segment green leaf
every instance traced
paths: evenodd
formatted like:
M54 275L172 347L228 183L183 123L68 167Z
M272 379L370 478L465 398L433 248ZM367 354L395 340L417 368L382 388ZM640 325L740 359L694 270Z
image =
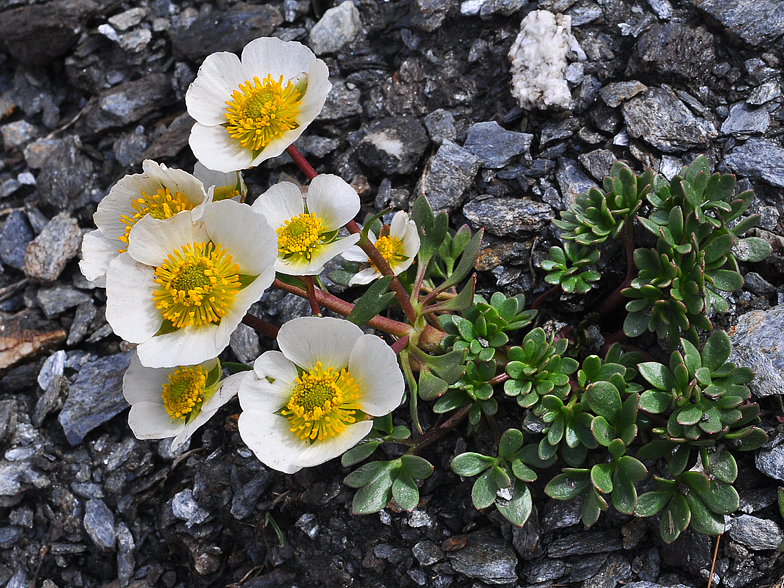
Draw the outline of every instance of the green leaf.
M344 453L341 458L341 465L344 467L348 467L364 460L374 453L381 443L381 440L373 440L365 443L361 443L355 446Z
M638 337L647 331L650 323L651 317L643 312L640 311L636 312L631 312L627 315L623 326L623 330L626 335L631 338Z
M434 468L427 460L421 457L414 455L405 454L400 458L402 471L403 471L413 478L423 480L428 478L432 475Z
M763 260L769 256L772 250L769 243L760 238L753 237L740 239L736 249L735 256L738 260L746 262L758 262Z
M442 379L432 374L429 369L423 368L420 372L418 382L418 393L421 398L426 401L433 400L441 396L448 388L448 383Z
M345 319L359 326L363 325L380 313L386 309L395 297L394 293L388 292L389 286L392 280L392 276L384 276L373 283L363 295L359 299L355 301L355 307Z
M432 310L440 312L444 311L459 312L467 310L473 304L476 279L476 274L465 285L458 295L443 302L433 305Z
M556 476L545 486L545 493L552 498L559 500L569 500L578 496L587 488L591 485L590 474L589 470L571 470Z
M602 510L606 510L608 506L605 500L600 495L592 486L588 491L583 505L582 514L582 523L588 527L592 526L597 520Z
M605 463L603 464L596 464L591 469L591 480L594 487L602 493L608 493L612 491L613 487L613 473L615 469L615 463Z
M601 416L596 416L591 423L591 430L597 442L603 446L608 446L616 437L616 431L614 427L608 423L606 419Z
M497 459L485 455L472 452L467 452L459 455L454 458L451 463L452 470L458 475L468 477L476 475L484 471L496 463Z
M644 411L653 414L659 414L667 410L672 406L674 400L673 393L662 390L647 390L640 395L639 408Z
M426 356L425 362L436 374L450 385L455 384L465 372L465 368L463 361L465 355L465 351L456 350L443 355L435 356Z
M687 502L683 495L676 493L669 502L663 513L660 526L660 532L663 540L668 543L672 543L680 534L684 530L688 527L691 517L691 513Z
M455 285L464 279L469 273L473 266L480 247L483 235L483 231L480 230L472 236L461 256L460 261L452 274L439 287L440 291Z
M498 503L497 508L502 515L514 525L521 527L526 523L532 511L532 499L530 491L525 483L516 479L514 486L512 498L506 504Z
M498 488L494 481L493 470L491 469L480 476L473 485L471 494L474 507L479 510L488 507L494 502Z
M630 515L634 513L637 501L637 494L634 484L631 480L624 477L620 471L615 471L613 477L614 486L611 495L611 499L614 506L619 512Z
M706 506L713 512L717 514L732 514L739 506L739 496L733 485L716 480L712 480L707 492L699 492L697 493Z
M707 340L702 353L702 364L713 372L723 365L729 358L731 351L731 342L728 335L723 330L716 330Z
M719 290L726 292L730 292L738 290L743 287L743 279L740 274L732 270L713 270L706 273L706 277L710 278L714 287Z
M666 366L658 362L645 362L636 366L641 376L651 384L660 390L668 392L677 387L677 383L672 373Z
M392 495L391 489L394 481L397 468L395 462L371 462L374 463L384 463L387 467L380 469L375 477L371 479L368 483L359 488L354 497L352 505L352 510L354 514L368 514L377 512L384 508L389 501ZM352 487L347 481L351 476L358 472L353 472L343 482ZM367 463L365 467L371 465Z
M711 512L696 493L691 492L685 496L691 512L691 528L696 532L705 535L721 535L724 531L724 517L718 514Z
M736 439L733 448L740 451L750 451L760 448L768 439L767 434L761 429L757 427L753 427L748 434L745 435Z
M712 472L715 478L722 482L732 484L735 480L738 474L737 464L731 452L724 448L720 448L708 454L707 449L703 449L703 457L704 467Z
M588 404L595 414L605 417L610 422L614 422L621 410L621 398L618 390L612 383L605 381L597 381L587 389L584 396Z
M222 362L221 365L226 368L233 373L236 373L244 371L249 371L253 370L253 366L250 366L242 363L232 362Z
M705 256L704 260L706 264L711 264L730 252L735 240L731 234L725 233L711 240L703 249Z
M449 390L439 398L433 406L433 412L437 414L442 414L461 407L469 400L468 397L464 391L455 389Z
M653 491L643 494L638 497L635 512L639 517L649 517L654 515L663 508L672 495L670 492L660 490L658 491Z
M618 469L623 473L624 477L632 481L642 481L647 476L647 470L643 464L637 459L631 456L625 455L618 459Z
M513 459L511 462L512 473L516 478L525 482L534 482L538 477L535 471L526 465L519 459Z
M409 513L415 509L419 501L419 492L416 485L410 476L401 471L393 483L392 488L392 495L399 505Z
M522 431L515 429L508 429L503 434L500 441L498 450L499 456L509 460L519 451L523 444L524 440Z

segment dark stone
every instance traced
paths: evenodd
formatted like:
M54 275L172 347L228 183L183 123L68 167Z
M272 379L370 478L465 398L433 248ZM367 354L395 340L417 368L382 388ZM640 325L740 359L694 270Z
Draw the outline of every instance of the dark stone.
M275 473L265 469L260 471L249 481L245 484L234 494L230 511L233 516L238 519L243 519L253 512L256 504L261 496L274 480Z
M571 117L561 121L549 122L542 125L541 133L539 143L540 149L549 144L555 141L568 138L573 136L574 132L578 130L580 123L577 118Z
M740 102L733 105L730 109L730 114L721 126L721 133L727 135L733 135L764 134L767 130L771 123L770 115L765 107L757 108L752 108L745 102Z
M50 288L42 288L38 290L36 299L47 318L51 318L61 313L67 309L80 305L91 300L91 296L70 286L62 285L57 285Z
M463 213L476 227L484 227L489 232L497 236L520 236L528 233L537 232L547 225L556 216L553 210L548 204L531 200L512 198L487 198L483 200L475 200L470 202L463 207Z
M224 10L217 10L198 18L187 26L173 29L171 35L173 49L176 54L183 55L194 61L199 61L207 55L220 51L239 53L245 45L256 38L270 36L283 21L283 17L278 9L268 4L254 5L239 3Z
M52 62L66 53L77 43L89 19L98 10L98 5L90 0L55 0L55 1L16 8L0 12L0 39L10 54L24 64L33 67L49 66Z
M147 159L159 160L173 158L184 148L188 145L189 135L195 121L186 112L175 118L162 134L149 145L142 155L142 160Z
M737 517L733 518L729 531L730 537L734 540L739 542L751 549L756 551L760 550L779 549L783 539L784 535L781 530L774 521L760 518L744 514Z
M27 277L33 280L41 282L53 282L58 278L68 262L75 257L79 250L82 239L82 233L76 220L72 218L66 213L60 213L51 220L34 240L28 244L25 257L24 270Z
M386 174L408 174L413 172L417 167L429 144L429 139L423 126L415 119L403 117L395 117L386 119L373 124L359 144L356 151L358 159L366 165L379 169Z
M424 117L424 123L432 142L438 145L442 144L445 140L454 141L456 137L456 130L454 117L451 112L441 109L437 109Z
M588 153L582 154L578 157L579 161L586 169L590 173L592 177L598 181L602 181L605 176L607 176L612 166L618 160L613 152L607 149L598 149Z
M85 364L80 370L76 380L72 385L68 397L58 419L71 446L79 444L87 433L116 415L128 406L122 394L122 378L135 351L130 350L119 354L105 357Z
M61 142L59 146L46 161L37 179L37 184L41 198L41 203L61 212L71 212L89 203L93 189L97 186L92 160L82 152L81 143L78 137L68 136Z
M633 58L630 62L627 74L647 73L657 75L664 81L670 82L674 79L689 84L702 84L705 77L714 67L716 60L713 35L703 27L692 27L676 22L672 22L665 24L655 24L638 39Z
M24 262L27 245L33 240L34 235L25 215L22 211L14 210L8 215L0 235L0 259L6 265L21 270L24 268Z
M530 560L539 557L543 551L541 541L538 509L534 506L531 513L526 522L522 527L512 525L512 540L513 546L520 557L525 560Z
M751 45L765 47L769 46L784 33L784 5L778 0L734 0L730 2L723 0L690 0L692 4L726 27L732 34Z
M103 551L113 551L115 548L115 540L114 515L104 502L96 497L87 501L85 506L84 525L85 530L96 545Z
M447 554L452 567L456 572L488 584L505 584L517 581L517 575L515 570L517 563L517 557L514 551L503 540L485 532L476 532L467 536L467 542L464 548Z
M736 174L754 179L761 179L774 186L784 187L784 150L778 144L766 139L753 138L742 145L734 148L725 157L726 163Z
M589 531L582 533L576 533L554 541L548 547L547 553L551 557L565 557L579 555L594 554L621 550L622 546L619 530L613 530L609 531Z
M672 543L662 545L662 557L669 567L698 575L702 569L710 569L712 558L713 537L699 534L688 528Z
M472 125L468 130L468 134L464 144L464 148L478 157L484 167L494 169L502 168L518 155L522 155L525 160L530 162L530 147L534 136L527 133L521 133L504 130L497 122L483 122Z
M169 76L158 73L152 73L140 79L122 84L93 97L84 108L81 118L76 123L76 130L80 135L93 136L108 129L120 127L139 121L143 117L168 105L174 98Z
M613 553L609 555L605 563L599 572L594 577L587 580L583 583L583 588L614 588L620 583L628 579L631 575L631 567L627 560L618 554Z
M412 553L417 560L421 565L428 566L432 565L444 559L444 553L436 544L431 541L421 541L412 547Z
M443 211L450 212L459 207L463 200L464 194L478 172L480 167L480 160L473 154L450 141L444 141L434 156L430 158L427 167L427 172L417 184L414 194L425 194L435 213Z
M543 558L528 566L523 572L530 583L536 584L550 580L554 580L563 576L566 574L566 564L561 560L555 559Z
M322 110L316 118L320 121L330 121L343 119L352 116L358 115L362 113L361 99L361 92L359 88L352 86L350 87L343 79L339 78L330 77L332 87L326 98L324 106Z
M616 108L625 101L648 89L648 87L636 80L632 80L608 84L600 90L600 95L605 103L612 108Z
M583 501L580 497L567 501L551 499L547 501L543 509L540 524L542 533L547 533L574 525L581 521Z
M454 12L458 5L457 0L415 0L412 4L412 16L411 21L413 25L422 30L427 32L431 32L439 28L447 16L450 10Z
M566 158L558 158L559 167L556 173L556 178L561 192L562 198L561 209L568 209L575 200L577 196L597 186L596 182L584 173L579 164L573 160Z
M719 135L711 122L694 116L675 94L662 88L654 88L641 97L636 97L622 105L622 112L627 125L627 130L630 136L641 139L664 153L676 153L703 146Z

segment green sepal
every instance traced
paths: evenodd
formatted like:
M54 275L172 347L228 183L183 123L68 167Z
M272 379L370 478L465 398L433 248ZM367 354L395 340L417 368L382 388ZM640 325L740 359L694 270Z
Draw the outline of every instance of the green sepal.
M347 320L359 326L363 325L380 313L384 311L395 298L394 292L388 292L393 276L385 276L375 281L361 297L355 301L355 305L351 312L346 316Z

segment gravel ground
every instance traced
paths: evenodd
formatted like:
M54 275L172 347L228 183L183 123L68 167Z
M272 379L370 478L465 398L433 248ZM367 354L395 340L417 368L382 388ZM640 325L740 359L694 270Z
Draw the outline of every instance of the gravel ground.
M456 453L493 444L492 432L481 425L469 439L460 428L425 451L437 472L420 487L421 504L410 514L391 505L376 515L352 516L352 492L340 482L348 472L336 461L290 476L266 470L241 441L237 431L238 402L232 400L183 448L172 453L168 441L137 441L129 431L120 381L134 351L113 334L104 317L105 292L86 282L77 268L82 234L91 228L96 205L115 182L148 158L190 171L196 162L186 142L193 122L185 112L184 95L204 57L215 51L238 51L253 38L270 35L309 44L329 66L333 88L323 112L296 144L319 171L339 174L358 190L366 213L387 207L406 208L421 191L455 226L486 227L486 238L477 263L479 291L524 292L530 301L547 288L538 265L556 239L549 221L578 194L597 184L617 158L641 172L647 166L669 177L703 152L717 171L736 173L740 186L756 190L752 209L762 215L757 234L772 243L770 259L743 268L747 284L729 297L730 312L715 322L732 333L738 361L757 370L756 394L771 441L761 450L740 460L741 510L731 516L718 553L713 586L779 586L782 533L775 488L784 480L784 433L777 428L782 411L784 264L784 148L781 140L784 3L775 0L359 0L334 7L328 0L216 1L0 0L0 504L0 585L10 587L333 587L581 586L585 588L703 586L707 583L715 540L687 532L670 546L658 538L657 523L608 512L589 530L580 523L580 503L552 501L533 483L535 511L524 528L513 527L495 511L477 512L470 503L470 482L460 483L447 464ZM525 16L535 9L570 16L575 41L565 73L567 108L532 99L523 109L512 94L509 52ZM607 250L601 269L610 282L584 299L567 299L549 310L555 320L572 320L622 278L618 251ZM286 154L246 173L250 194L257 195L279 180L306 181ZM251 312L276 324L308 313L307 302L270 291ZM250 362L272 344L248 328L239 329L222 359Z

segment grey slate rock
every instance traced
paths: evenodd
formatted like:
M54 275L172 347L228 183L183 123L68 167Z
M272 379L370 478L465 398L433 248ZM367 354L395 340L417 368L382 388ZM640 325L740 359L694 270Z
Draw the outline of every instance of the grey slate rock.
M522 528L515 525L512 526L512 544L519 556L524 560L531 560L538 557L542 554L543 550L541 542L541 537L539 519L539 515L537 507L533 506L532 511Z
M721 127L721 133L727 135L765 134L772 120L766 108L752 108L745 102L738 102L731 107L729 116L724 122Z
M733 34L752 46L759 46L766 47L772 44L774 40L784 34L784 5L778 0L734 0L730 2L723 0L689 0L692 4L720 23Z
M547 122L542 125L539 143L540 149L549 144L555 141L571 137L578 129L580 125L579 120L573 117L568 118L560 121ZM527 158L530 162L530 157Z
M415 119L404 117L394 117L379 121L371 126L365 136L359 143L356 151L358 159L366 165L379 169L386 174L409 174L415 170L429 144L429 140L423 126Z
M714 543L713 537L699 534L688 528L672 543L662 545L662 558L670 568L685 571L695 575L699 574L701 569L710 569Z
M517 563L517 557L514 551L501 539L495 537L489 533L477 532L467 536L468 541L464 548L447 554L452 567L457 572L487 584L506 584L517 581L517 575L515 570Z
M426 32L432 32L439 28L447 16L450 10L454 11L458 3L456 0L416 0L412 3L411 16L411 21L414 26Z
M543 508L540 523L542 533L547 533L574 525L581 521L583 501L580 497L572 500L565 501L552 499L548 500Z
M766 139L753 138L742 145L736 147L725 156L725 162L736 174L754 179L761 179L774 186L784 187L784 149L777 144Z
M250 327L241 323L230 336L230 341L229 346L239 361L246 363L252 363L262 352L257 332Z
M556 559L542 558L529 565L523 572L529 582L535 584L559 578L565 575L567 571L566 565L562 560Z
M425 541L421 541L412 547L412 553L420 565L429 566L434 564L444 559L445 556L443 551L434 543L431 541L427 540Z
M343 2L337 6L326 10L319 21L311 28L309 37L310 47L317 56L327 53L335 53L354 40L363 31L359 11L352 2Z
M133 554L135 547L135 542L132 534L127 525L123 522L118 522L115 529L115 533L117 546L117 575L121 586L127 586L133 577L135 566L135 562Z
M69 136L62 140L60 144L47 159L37 179L38 188L41 199L41 203L62 212L71 212L89 203L93 189L97 187L94 165L91 159L82 152L79 137Z
M79 444L87 433L116 415L129 406L122 395L122 379L135 350L130 350L118 354L101 358L85 364L80 370L76 380L72 385L68 397L58 418L68 440L71 445Z
M582 533L576 533L554 541L548 546L547 552L549 556L555 558L617 551L622 548L619 530L612 530L610 531L589 531Z
M731 538L753 550L778 549L784 538L784 534L774 521L744 514L737 517L733 518L729 532Z
M435 214L442 211L451 212L461 205L465 192L472 183L480 167L480 160L470 152L450 141L444 141L434 156L430 158L426 168L427 172L419 181L415 189L415 194L425 194Z
M77 255L82 241L82 232L76 220L71 217L66 213L60 213L50 220L39 235L27 246L25 255L24 270L26 276L32 280L47 283L53 282L58 278L68 262Z
M602 87L599 93L602 99L607 105L613 108L617 107L625 101L635 96L640 93L648 90L647 86L636 80L624 81L611 83L606 86Z
M73 346L81 342L87 335L94 319L97 317L97 310L92 300L88 300L78 305L68 334L67 345Z
M0 126L0 133L5 149L9 150L23 147L40 136L41 132L37 127L24 120L20 120Z
M95 544L103 551L113 551L115 548L115 538L114 515L104 502L99 499L95 498L87 501L85 506L84 525L85 530Z
M627 70L627 74L644 72L653 74L668 82L674 78L687 84L694 84L703 79L713 69L716 59L713 35L703 27L691 27L678 22L670 22L665 24L655 24L639 37L634 53Z
M256 504L264 492L274 480L275 473L269 470L263 469L258 472L233 495L230 513L237 519L242 519L250 515L255 509Z
M37 291L36 299L47 318L51 318L70 308L74 307L91 300L91 296L70 286L62 285L57 285L50 288L41 288Z
M454 141L456 137L455 119L452 113L443 109L437 109L424 117L423 121L430 137L433 143L440 145L446 140Z
M339 120L345 118L362 114L361 93L360 89L354 86L349 86L344 79L330 77L332 88L328 94L323 108L315 120L325 121ZM299 141L308 136L307 133L299 138Z
M270 36L284 20L278 9L268 4L251 5L239 2L233 6L204 15L181 27L173 28L170 33L174 53L183 55L195 62L210 54L221 51L239 53L245 45L256 38Z
M622 111L627 127L628 134L635 138L639 138L665 153L676 153L703 146L719 135L712 122L694 116L684 104L673 93L662 88L654 88L641 97L636 97L622 105Z
M556 216L549 204L530 200L503 197L505 198L489 198L471 201L463 207L463 213L476 227L483 227L489 232L497 236L518 236L539 231L548 224Z
M765 104L782 96L782 92L780 84L778 81L774 80L762 84L753 89L746 101L748 104L755 105L760 105Z
M7 217L1 233L0 231L0 259L6 265L21 270L24 268L24 259L27 246L33 239L34 235L25 215L22 211L14 210Z
M602 181L605 176L607 176L611 168L616 163L617 159L614 153L607 149L597 149L588 153L581 154L578 158L580 162L597 181Z
M565 581L572 582L582 582L594 577L597 574L608 559L608 553L602 553L595 555L590 555L582 557L569 557L568 575Z
M672 15L673 11L672 6L668 0L646 0L652 9L657 15L660 18L665 20L669 19Z
M758 470L769 477L777 480L784 481L784 445L780 436L778 436L772 440L769 440L757 454L755 458L755 463Z
M476 123L469 128L463 147L477 157L485 168L496 169L506 166L515 156L522 155L525 160L530 162L530 147L534 136L527 133L521 133L505 130L497 123L492 121Z
M752 311L741 316L731 335L732 351L729 360L739 365L750 367L755 373L755 378L747 385L756 397L764 397L773 395L784 396L784 306L777 306L767 311Z
M628 561L623 557L614 553L609 555L605 563L599 572L593 577L584 582L583 588L615 588L619 583L628 579L631 575L631 567Z
M563 210L568 209L575 200L577 196L597 186L596 182L585 173L576 161L566 158L558 158L559 167L556 173L556 179L558 183L562 197L561 208Z

